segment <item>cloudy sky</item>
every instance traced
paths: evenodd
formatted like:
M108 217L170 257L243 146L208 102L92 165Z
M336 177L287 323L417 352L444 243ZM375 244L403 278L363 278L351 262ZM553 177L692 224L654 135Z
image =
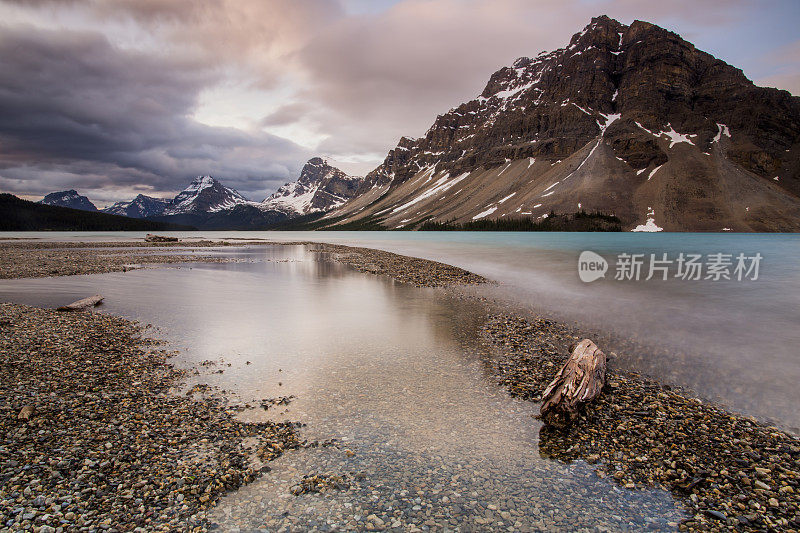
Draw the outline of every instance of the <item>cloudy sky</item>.
M607 14L625 23L645 19L677 32L701 48L738 67L759 84L782 88L800 96L800 3L796 0L120 0L0 0L0 190L36 200L50 191L75 188L100 205L141 194L172 196L197 174L211 174L255 201L295 177L308 157L321 154L351 174L363 174L375 167L402 135L421 136L438 114L479 94L491 73L519 57L561 47L595 15Z

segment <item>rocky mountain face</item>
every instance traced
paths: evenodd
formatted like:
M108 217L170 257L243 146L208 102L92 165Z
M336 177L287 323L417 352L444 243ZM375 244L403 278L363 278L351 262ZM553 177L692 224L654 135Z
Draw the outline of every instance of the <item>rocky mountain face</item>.
M333 210L355 196L363 178L349 176L342 171L330 165L321 158L316 157L309 160L303 168L297 181L286 184L264 200L260 207L266 211L273 210L284 213L292 217Z
M145 218L162 215L165 210L172 202L168 200L150 197L140 194L133 200L129 202L118 202L107 208L102 210L106 213L130 217L131 218Z
M402 138L379 167L365 177L354 198L327 216L338 223L369 220L390 228L412 227L427 220L464 222L503 217L544 218L551 212L600 211L618 216L626 229L685 231L800 231L800 99L785 91L755 86L740 70L696 48L676 34L641 20L627 26L607 17L597 17L563 49L520 59L493 74L480 96L439 116L422 139Z
M69 191L54 192L47 195L40 201L37 203L54 206L65 207L87 211L98 211L95 205L85 196L80 195L74 190L67 190Z
M248 200L235 190L226 187L211 176L199 176L193 180L189 186L178 194L163 211L162 215L181 215L197 213L211 213L229 209L241 204L247 204Z

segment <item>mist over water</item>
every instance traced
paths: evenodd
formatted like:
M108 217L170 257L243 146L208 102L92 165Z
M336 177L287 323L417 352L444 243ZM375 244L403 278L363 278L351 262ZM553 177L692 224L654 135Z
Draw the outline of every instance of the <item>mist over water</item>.
M320 241L371 247L457 265L499 282L497 286L485 287L478 290L527 312L543 314L578 324L582 330L599 337L602 348L620 355L614 364L625 369L637 370L663 380L695 390L700 395L794 431L800 426L800 414L795 407L800 398L796 385L800 375L800 235L776 234L491 233L453 232L206 232L175 234L184 237L233 238L261 238L279 241ZM623 282L614 280L613 265L604 279L589 284L580 282L577 272L578 257L583 250L592 250L610 261L620 253L667 254L674 259L679 253L763 255L758 281L684 281L679 279ZM139 234L54 234L36 234L51 239L99 240L140 238ZM32 236L23 232L12 236Z
M482 288L483 292L529 312L544 314L576 324L585 333L598 336L605 351L615 351L619 356L613 365L646 374L690 389L707 398L797 432L800 425L800 413L795 409L800 397L797 386L800 376L800 236L785 234L659 234L423 233L361 234L341 236L326 234L324 239L378 248L457 265L499 282L497 286ZM580 281L577 270L578 258L583 250L591 250L611 261L621 253L677 257L679 253L763 255L758 281L686 280L615 281L613 263L605 278L588 284Z

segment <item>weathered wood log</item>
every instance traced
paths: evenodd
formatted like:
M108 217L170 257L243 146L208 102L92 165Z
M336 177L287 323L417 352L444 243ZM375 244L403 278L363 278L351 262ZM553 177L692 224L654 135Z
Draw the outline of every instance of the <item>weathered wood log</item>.
M152 234L147 234L145 238L145 242L177 242L180 240L176 237L163 236Z
M103 301L104 297L103 298L100 294L85 298L61 307L56 308L59 311L76 311L86 309L97 306Z
M541 418L547 425L563 428L570 424L577 415L581 405L592 400L599 395L604 385L606 368L606 356L590 339L584 339L571 349L571 355L542 395L543 402L540 411Z
M32 405L26 405L22 407L22 408L17 417L20 420L27 420L31 418L35 412L35 407Z

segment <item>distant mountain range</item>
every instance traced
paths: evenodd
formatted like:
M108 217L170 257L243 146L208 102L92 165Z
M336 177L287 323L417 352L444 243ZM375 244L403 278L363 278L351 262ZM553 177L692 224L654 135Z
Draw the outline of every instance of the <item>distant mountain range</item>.
M288 183L261 202L253 202L209 176L198 177L171 201L142 196L113 205L104 212L213 229L258 229L292 224L316 228L414 229L443 226L454 228L514 219L507 227L538 225L553 212L571 220L585 220L584 212L613 216L615 227L637 231L800 231L800 99L785 91L755 86L740 70L696 48L676 34L641 20L628 26L604 16L595 18L563 48L531 58L523 57L494 73L479 96L438 116L423 138L403 137L381 164L364 178L348 176L319 158L310 159L295 182ZM48 195L42 202L91 210L93 204L73 190Z
M195 227L201 229L261 229L280 224L295 218L324 213L339 207L355 195L363 178L350 176L317 157L310 160L303 168L298 180L284 185L262 202L249 201L237 191L227 187L211 176L198 176L182 191L171 199L159 199L140 194L131 201L118 202L103 210L103 213ZM98 210L87 198L71 190L48 194L40 203L78 209Z
M238 205L250 203L246 198L236 191L226 187L211 176L198 176L182 191L172 199L162 199L146 196L141 194L129 202L118 202L102 211L103 212L137 218L145 218L165 216L190 215L198 215L228 210Z
M190 227L148 220L141 220L94 211L33 202L21 199L10 194L0 194L0 231L39 231L43 230L66 231L172 231L194 229Z

